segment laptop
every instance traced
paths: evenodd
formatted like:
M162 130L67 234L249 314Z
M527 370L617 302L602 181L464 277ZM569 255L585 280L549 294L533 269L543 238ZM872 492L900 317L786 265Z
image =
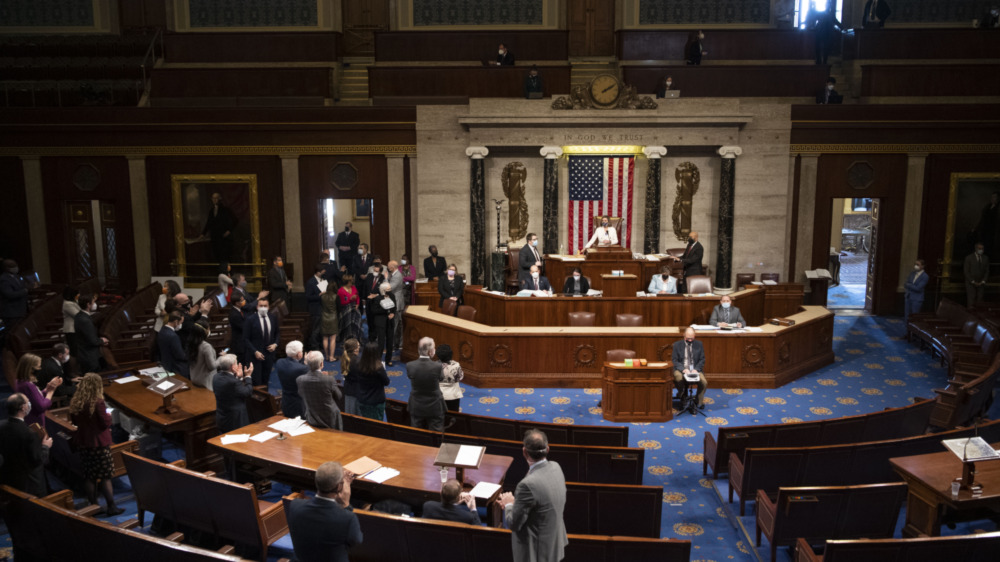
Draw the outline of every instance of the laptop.
M666 90L664 93L664 98L669 99L676 99L680 97L680 90Z
M528 99L542 99L543 97L543 92L529 92L528 97Z

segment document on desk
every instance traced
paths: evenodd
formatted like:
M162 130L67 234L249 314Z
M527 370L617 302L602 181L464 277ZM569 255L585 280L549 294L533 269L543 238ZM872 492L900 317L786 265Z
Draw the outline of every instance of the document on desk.
M492 498L495 493L501 488L502 485L485 482L478 482L473 488L470 493L475 497L479 498L488 499Z
M268 427L277 431L290 433L298 428L306 422L299 417L291 418L292 419L287 418L271 424Z
M478 467L479 463L484 451L484 446L461 445L455 457L454 464L459 466L474 467Z
M720 329L716 326L710 325L698 325L694 324L690 326L695 330L716 330Z
M382 483L400 474L398 470L383 466L375 470L364 476L364 479L378 483Z
M115 382L119 384L124 384L136 381L140 380L139 379L139 378L135 376L128 376L126 377L121 377L117 379L114 379L114 383Z
M368 473L373 471L381 467L381 464L374 460L366 456L364 456L348 464L343 466L344 470L348 471L359 477L363 477Z
M222 445L229 445L235 443L243 443L247 442L250 438L250 434L233 434L231 435L226 435L222 436L221 441Z
M288 431L289 436L293 437L307 434L316 431L312 427L307 424L303 423L296 428Z
M154 376L164 374L169 374L161 365L156 367L148 368L139 370L139 374L150 376Z
M249 438L256 442L262 443L278 435L278 433L269 431L264 431Z

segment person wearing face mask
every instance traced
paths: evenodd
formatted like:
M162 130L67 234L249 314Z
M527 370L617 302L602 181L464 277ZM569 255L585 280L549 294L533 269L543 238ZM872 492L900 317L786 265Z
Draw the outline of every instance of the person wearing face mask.
M334 242L338 252L338 262L342 269L348 267L353 263L353 259L356 254L360 244L360 239L358 233L353 231L353 226L351 222L346 222L344 230L338 234Z
M76 315L74 322L78 351L77 359L81 372L100 372L103 360L101 354L101 347L108 344L108 339L99 336L90 314L97 311L96 301L98 296L84 293L80 295L78 303L82 311Z
M980 242L975 245L975 251L965 258L963 270L967 294L967 306L971 307L980 302L984 299L985 285L988 279L990 262L989 256L984 253L984 244Z
M445 257L438 255L438 248L432 244L428 249L430 256L424 259L424 276L430 281L436 280L443 276L447 268L447 261Z
M48 381L44 386L40 387L36 376L41 371L42 362L41 358L35 354L27 353L22 355L17 364L15 391L26 396L31 405L31 412L24 418L27 424L37 423L44 427L45 423L45 413L51 406L55 391L64 380L58 376Z
M36 374L38 388L44 388L52 381L58 379L62 381L55 389L54 397L62 396L71 397L75 391L77 383L81 377L71 378L66 375L65 366L70 358L70 349L66 344L58 343L53 346L53 354L42 360L40 370Z
M27 314L28 300L28 288L19 274L18 264L13 260L7 259L2 261L3 271L0 275L0 316L8 331L21 322Z
M254 386L268 386L272 369L275 361L275 351L278 347L280 326L274 313L270 312L270 302L266 299L258 299L258 305L256 317L246 319L244 326L244 343L247 355L251 362L253 382Z
M357 253L354 257L351 270L359 287L363 286L365 280L368 276L368 272L374 263L374 258L369 252L369 245L362 243L358 248Z
M687 65L700 65L703 56L708 54L703 48L704 33L700 30L696 31L692 31L689 35L688 40L685 46L685 59Z
M616 246L619 242L615 228L611 226L609 215L601 217L601 225L595 231L591 239L584 247L585 250L596 243L600 247L605 247Z
M515 56L507 49L503 43L500 43L498 47L498 52L495 63L495 66L513 66L515 63Z
M685 380L685 375L696 374L699 379L697 383L698 389L695 400L695 405L700 409L704 408L704 395L707 388L707 380L704 375L705 356L703 344L695 339L695 332L693 328L689 327L685 330L683 339L673 344L672 354L674 386L678 389L679 395L683 396L681 410L688 409L687 394L689 384Z
M704 253L704 248L698 240L699 236L697 231L692 231L689 235L688 242L684 252L680 258L673 257L673 261L681 261L683 265L683 275L685 279L693 275L703 275L702 261ZM684 285L683 289L686 293L686 281L681 280Z
M463 301L465 283L465 279L457 274L457 267L453 264L448 267L446 274L438 280L438 291L440 296L439 303L439 307L443 307L445 300L449 300L456 301L456 305L461 305Z
M289 295L292 283L288 278L284 269L284 262L282 256L276 256L273 261L273 267L268 271L267 279L270 295L268 301L276 307L284 303L288 310L291 311L291 304Z
M76 349L75 332L75 317L81 310L77 301L79 296L79 290L74 286L70 285L65 288L63 292L62 312L63 320L62 331L66 342L72 351Z
M829 0L815 0L815 4L808 14L806 20L814 30L815 40L815 56L817 65L827 65L829 53L834 43L839 37L834 31L843 31L843 26L836 17L835 11Z
M252 316L253 312L246 312L246 298L242 292L234 292L234 294L228 314L228 318L230 326L230 343L229 345L230 353L234 354L241 363L246 363L246 356L244 342L244 327L247 316Z
M670 265L664 265L659 274L654 274L647 289L647 293L657 295L677 294L677 280L670 275Z
M525 79L524 86L524 97L527 99L538 99L542 98L544 89L542 77L539 74L537 66L533 65Z
M892 12L891 8L885 0L867 0L863 12L864 16L863 23L863 28L868 29L876 29L884 27L885 22Z
M219 274L217 278L217 282L221 293L226 296L226 302L229 303L231 299L233 289L235 284L233 279L229 276L233 275L231 266L227 263L220 265L224 269Z
M723 295L720 300L720 304L714 307L710 319L709 324L722 328L735 328L739 329L745 327L746 323L738 307L732 306L732 301L730 295Z
M237 292L242 295L245 303L241 309L246 313L252 313L256 310L257 298L267 298L269 295L269 291L265 290L260 291L255 299L248 291L248 283L246 277L243 273L237 273L233 275L234 284L232 302L235 302Z
M185 316L179 311L175 310L169 313L167 320L157 337L157 342L159 350L160 364L168 371L190 378L190 371L187 354L184 350L184 345L180 336L177 332L181 329Z
M590 284L586 277L582 276L581 268L577 267L574 267L570 276L566 279L562 293L569 295L587 295L590 289Z
M914 271L909 274L904 285L905 292L904 309L904 320L908 320L909 316L920 312L923 303L925 290L929 280L928 275L924 272L925 262L923 259L916 259L914 266Z
M544 292L550 295L552 291L550 283L548 279L540 273L539 267L533 265L529 270L529 276L521 282L521 290L538 291Z
M403 276L404 290L404 302L407 304L415 304L415 291L413 291L413 285L416 279L417 272L417 268L410 262L408 254L403 254L400 261L400 270Z
M667 94L665 92L678 89L674 85L672 80L672 76L666 75L657 88L656 95L657 98L665 98Z
M162 286L162 293L158 297L157 303L154 308L156 316L156 320L154 324L154 331L159 332L162 326L166 316L165 308L167 299L175 298L181 291L180 287L174 280L166 280Z
M327 249L320 253L319 262L323 267L322 279L327 281L329 283L339 286L343 274L337 263L334 260L334 255L333 250Z
M369 344L373 341L377 341L380 357L384 349L386 366L393 366L392 360L394 348L394 325L398 309L395 297L391 290L391 284L384 280L379 287L378 297L370 303L369 309L374 319L373 323L374 331L369 332Z
M44 463L47 456L47 451L52 445L52 438L48 437L43 440L39 434L29 428L29 424L25 419L31 411L31 403L23 393L13 393L5 401L7 419L0 423L0 458L4 459L0 466L0 483L39 497L49 494L44 468Z
M375 264L373 261L373 266L369 274L359 287L362 291L366 321L368 326L368 340L374 340L376 331L375 320L377 312L372 308L376 306L379 299L379 287L386 280L382 273L383 269L381 264Z
M544 276L544 265L538 244L538 236L534 233L529 233L526 238L526 243L519 252L519 279L522 283L530 279L530 272L532 267L537 267L540 273Z
M390 260L387 265L387 270L386 279L390 285L392 294L396 305L396 313L392 323L392 332L394 345L394 349L387 350L391 357L393 350L401 348L402 336L402 314L406 308L407 304L404 293L404 278L400 268L399 263L394 260Z
M843 101L843 97L835 90L836 78L831 76L827 80L824 89L819 92L816 97L816 104L841 104Z

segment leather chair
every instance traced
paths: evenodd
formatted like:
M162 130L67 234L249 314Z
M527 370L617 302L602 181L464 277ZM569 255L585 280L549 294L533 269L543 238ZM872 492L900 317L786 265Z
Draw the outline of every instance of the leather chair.
M780 273L761 273L761 281L773 281L776 283L780 282Z
M687 278L687 294L697 294L712 293L713 289L711 279L706 275L695 275Z
M643 325L643 316L636 314L629 314L615 314L616 327L638 327Z
M736 273L736 286L737 290L742 289L746 285L752 284L756 279L756 273Z
M572 277L572 275L567 275L564 279L564 281L562 285L558 287L553 287L553 291L557 293L562 291L562 290L570 280ZM591 278L588 276L582 276L583 279L587 281L588 286L592 287Z
M457 317L471 322L475 322L476 312L477 314L477 309L471 306L465 305L461 305L457 307Z
M516 294L520 288L520 284L518 276L519 272L519 254L520 248L508 248L508 253L507 266L505 274L505 288L508 295Z
M636 352L632 350L620 349L612 349L606 351L606 362L621 362L625 359L634 359L636 356Z
M621 242L621 226L623 221L623 217L609 217L609 226L615 229L616 233L619 235L619 239ZM601 226L601 216L593 216L592 219L592 228L591 233L599 227Z
M595 325L596 317L596 313L592 312L572 312L568 313L568 321L570 326L585 327L592 327Z
M446 315L450 316L454 316L458 307L458 302L448 299L444 301L441 307L441 312Z

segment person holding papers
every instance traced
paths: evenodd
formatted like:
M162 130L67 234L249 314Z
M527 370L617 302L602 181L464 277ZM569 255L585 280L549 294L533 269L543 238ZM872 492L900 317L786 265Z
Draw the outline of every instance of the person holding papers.
M673 375L675 386L682 395L682 410L686 409L688 384L685 379L685 375L694 374L698 376L698 391L695 399L698 409L704 409L704 394L707 388L707 380L704 375L705 354L703 344L695 339L695 330L689 326L684 333L684 339L674 343L672 350L672 360L674 367Z
M317 493L314 498L294 500L287 505L287 522L296 560L302 562L347 562L349 548L363 542L363 536L359 522L350 505L352 475L346 472L339 463L330 461L324 463L317 468L315 478Z
M551 295L552 290L549 281L546 277L540 275L540 269L536 264L530 267L530 275L528 278L521 281L521 290L540 291Z
M746 326L746 322L742 316L739 308L732 306L730 295L723 295L720 300L720 304L714 307L710 319L709 324L722 328L742 328Z
M454 479L449 479L442 487L440 501L426 501L423 506L422 517L429 519L451 521L473 525L481 525L481 521L476 508L475 499L471 494L462 491L462 484Z
M671 276L669 266L662 266L660 274L654 274L647 289L647 293L656 295L677 294L677 279Z
M610 216L603 216L601 220L601 226L596 229L591 239L584 247L585 250L596 243L600 247L617 246L619 243L616 231L610 224Z
M219 370L212 379L212 384L216 399L216 422L220 436L250 424L246 404L246 399L252 395L252 365L244 370L234 355L228 354L219 358L218 362Z
M297 378L298 392L305 404L305 419L312 427L319 428L343 429L341 414L336 401L341 399L342 394L333 376L322 371L324 364L324 358L322 353L318 351L310 351L305 358L305 362L310 372Z
M573 267L572 274L566 281L563 288L563 294L583 295L587 295L590 289L590 285L586 278L582 276L582 270L578 267Z

